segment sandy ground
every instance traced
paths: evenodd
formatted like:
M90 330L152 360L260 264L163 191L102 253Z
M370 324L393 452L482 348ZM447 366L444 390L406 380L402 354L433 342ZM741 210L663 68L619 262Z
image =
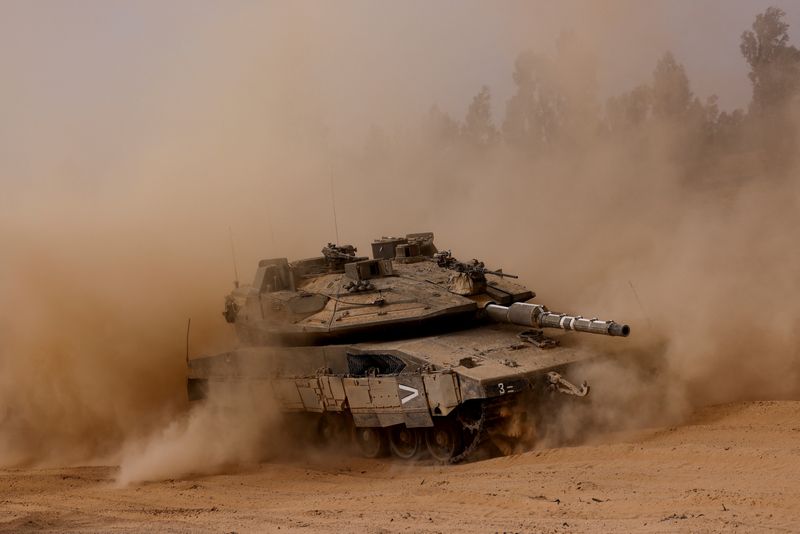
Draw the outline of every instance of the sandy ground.
M758 402L705 408L687 426L606 437L607 443L539 451L456 466L411 465L344 457L264 463L243 468L239 472L119 488L115 485L116 466L0 470L0 531L205 532L402 532L549 532L612 531L670 532L753 531L800 532L800 402Z

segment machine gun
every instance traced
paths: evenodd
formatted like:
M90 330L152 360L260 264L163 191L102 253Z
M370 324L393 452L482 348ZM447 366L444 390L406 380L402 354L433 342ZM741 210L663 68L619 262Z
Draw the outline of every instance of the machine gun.
M321 251L324 257L325 261L329 268L336 270L341 270L346 263L361 261L369 258L356 256L357 248L351 245L337 245L329 242Z
M489 274L500 277L505 277L515 279L519 278L517 275L507 274L502 271L502 269L492 270L486 268L484 262L474 259L470 262L462 262L453 257L449 249L441 252L434 254L433 259L441 267L453 270L460 273L468 274L472 279L479 280L485 279L485 275Z
M321 251L323 255L327 260L332 261L340 260L353 261L357 250L353 245L337 245L329 242Z

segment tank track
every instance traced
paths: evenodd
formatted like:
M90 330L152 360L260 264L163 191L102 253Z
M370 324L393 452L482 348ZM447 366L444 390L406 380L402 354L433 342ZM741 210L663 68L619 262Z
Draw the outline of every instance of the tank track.
M508 435L504 430L504 426L516 411L527 406L528 398L521 394L504 396L499 398L476 400L462 406L455 412L447 416L460 433L462 446L457 453L447 459L441 458L435 461L444 464L456 464L476 459L478 451L488 451L491 444L495 443L498 434L507 440L514 441L517 437ZM334 442L356 436L359 429L351 425L353 420L347 421L347 416L332 416L322 418L317 428L319 442ZM388 455L390 451L388 439L391 432L389 428L360 428L362 434L368 434L371 442L374 447L368 451L358 447L358 441L354 443L364 457L373 458ZM425 445L424 433L427 429L410 429L416 432L424 451ZM409 458L397 457L404 461L417 459L426 455L421 453ZM501 449L500 454L508 454Z
M474 437L462 452L450 458L448 464L456 464L470 459L490 438L490 431L495 424L499 424L506 416L503 413L504 409L520 401L520 397L517 395L510 397L498 398L480 401L480 414L477 420L469 421L463 421L459 418L464 430L467 430L475 433Z

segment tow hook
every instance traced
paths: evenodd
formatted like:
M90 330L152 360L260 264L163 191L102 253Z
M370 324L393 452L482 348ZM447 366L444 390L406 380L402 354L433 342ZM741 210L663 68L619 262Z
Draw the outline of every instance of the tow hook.
M564 379L559 373L553 372L547 373L548 389L559 393L581 397L586 396L589 392L589 386L585 380L580 387L579 387Z

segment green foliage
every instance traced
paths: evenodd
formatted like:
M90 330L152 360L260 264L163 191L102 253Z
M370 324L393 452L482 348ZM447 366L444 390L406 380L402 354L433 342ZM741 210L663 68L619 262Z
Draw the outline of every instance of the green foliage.
M753 97L751 109L759 114L782 107L797 93L800 86L800 50L788 44L789 39L788 30L790 25L783 20L786 12L776 7L770 7L762 14L758 14L752 26L752 30L743 32L741 39L740 49L751 70L749 76L753 86Z

